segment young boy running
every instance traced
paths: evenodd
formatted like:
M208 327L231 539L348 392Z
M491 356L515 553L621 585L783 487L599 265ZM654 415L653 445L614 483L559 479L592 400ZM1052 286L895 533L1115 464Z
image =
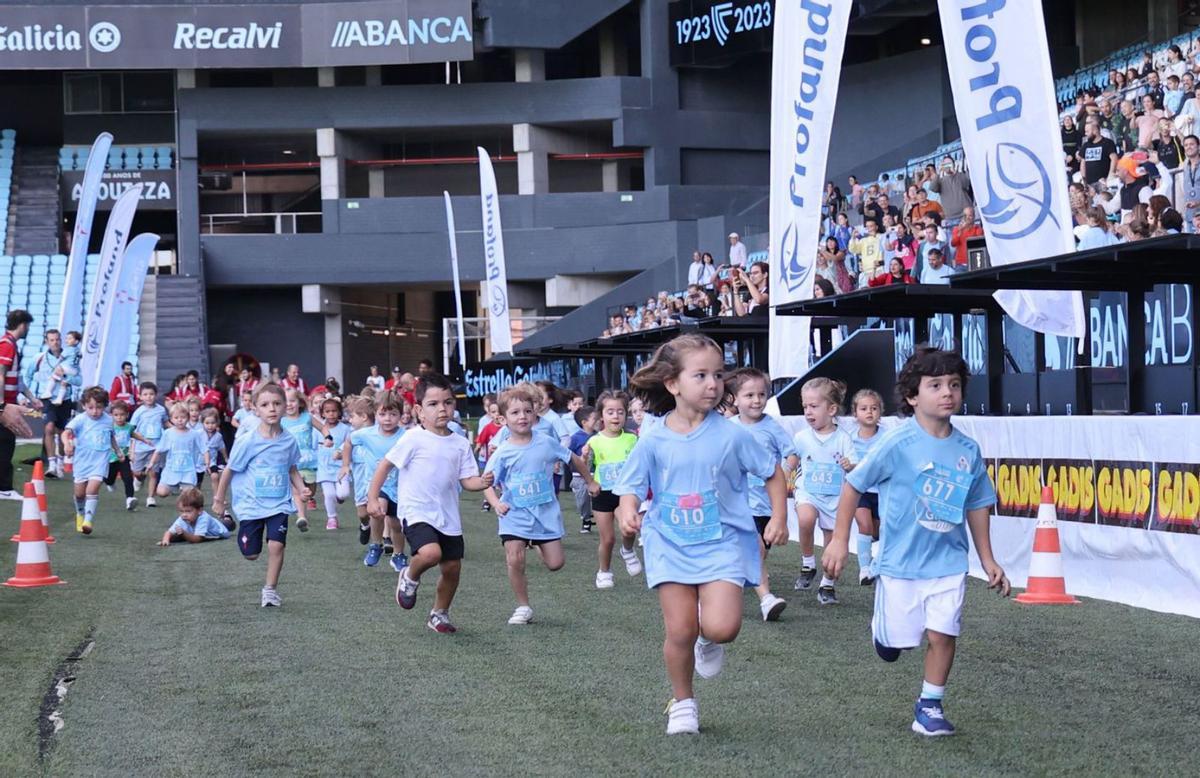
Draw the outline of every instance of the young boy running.
M124 458L114 434L112 418L105 412L108 401L107 391L100 387L94 386L83 391L81 400L84 413L74 416L63 431L64 452L75 460L73 469L77 532L87 535L92 533L100 485L107 475L110 455L115 455L119 460Z
M139 388L140 404L131 417L131 421L137 433L147 442L143 445L131 444L132 460L131 465L135 482L135 490L139 488L141 479L147 481L147 490L146 507L156 507L155 497L157 482L157 472L149 466L157 445L163 434L167 419L166 409L157 402L157 385L151 382L143 382Z
M374 425L356 429L344 443L343 456L352 466L356 493L356 504L361 501L369 517L368 545L363 564L374 568L386 552L385 529L389 531L393 548L391 566L398 572L409 564L404 552L405 539L398 515L396 474L392 472L380 487L383 513L375 514L370 509L370 488L374 474L387 454L406 433L400 426L404 406L404 402L399 393L389 390L376 395L374 410Z
M862 493L877 485L880 493L880 550L872 631L876 650L884 661L895 662L902 650L918 647L924 634L928 642L924 664L924 682L914 710L913 731L924 736L952 735L956 730L944 716L943 699L961 625L961 615L968 569L968 526L989 586L1008 596L1010 586L1003 570L992 555L989 532L990 510L996 499L978 443L953 427L950 416L961 407L968 367L958 354L927 347L918 349L903 367L897 380L901 414L912 417L887 433L861 463L846 475L837 511L835 531L821 561L829 578L836 578L846 562L851 525Z
M397 508L412 554L409 564L399 572L395 601L404 609L414 608L421 575L432 567L440 565L440 576L427 627L439 633L456 632L448 613L459 582L464 546L459 508L459 486L466 490L480 492L492 485L492 473L481 476L466 438L451 433L448 427L455 405L453 389L447 378L437 374L422 376L415 390L421 427L409 430L387 454L374 473L369 490L369 511L373 517L383 517L386 507L381 497L381 489L395 467L398 471Z

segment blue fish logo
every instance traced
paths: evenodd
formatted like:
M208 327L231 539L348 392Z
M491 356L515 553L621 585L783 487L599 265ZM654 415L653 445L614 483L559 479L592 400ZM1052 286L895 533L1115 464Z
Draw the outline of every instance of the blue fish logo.
M981 206L980 211L984 220L991 228L991 237L1003 240L1013 240L1025 237L1037 231L1048 217L1056 227L1062 227L1051 210L1053 195L1050 176L1043 163L1028 148L1014 143L1005 142L997 145L994 153L985 160L985 174L987 202Z
M784 231L780 242L778 254L779 260L779 276L788 291L793 292L803 284L808 275L809 267L802 259L799 250L798 237L795 223L791 222Z

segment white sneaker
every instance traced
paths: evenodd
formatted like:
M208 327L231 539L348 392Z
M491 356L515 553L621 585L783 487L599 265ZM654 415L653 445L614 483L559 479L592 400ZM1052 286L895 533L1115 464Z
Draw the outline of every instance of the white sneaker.
M620 551L621 558L624 562L628 575L634 577L642 573L643 569L642 563L634 550L627 550L621 546Z
M608 572L598 571L595 578L595 585L597 589L610 589L614 587L614 576L612 572Z
M261 607L280 607L283 602L274 588L263 587L261 594Z
M699 734L698 706L694 698L680 701L672 700L667 711L668 719L666 733L670 735L677 734Z
M0 492L0 500L20 501L24 497L13 490L4 490Z
M56 475L59 479L63 479L65 476L65 472L63 464L60 458L55 465L54 470Z
M157 507L156 499L152 496L146 498L146 507L150 508Z
M133 479L134 488L135 492L140 490L142 481L137 478Z
M705 640L702 636L696 641L694 649L695 663L695 670L702 678L709 679L716 677L722 671L725 655L724 645Z
M777 621L787 605L787 601L771 593L769 593L760 600L760 607L764 621Z
M508 625L522 625L529 624L533 619L533 611L531 607L527 606L520 606L515 609L512 615L508 620Z
M125 506L127 511L131 511L135 510L136 504L136 498L130 497L125 499Z

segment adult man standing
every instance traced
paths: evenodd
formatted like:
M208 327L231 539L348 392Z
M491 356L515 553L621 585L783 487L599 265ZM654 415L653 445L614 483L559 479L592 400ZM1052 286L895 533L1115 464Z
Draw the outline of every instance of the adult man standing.
M972 192L969 174L961 171L956 172L954 159L947 154L942 160L940 175L933 178L931 182L932 191L940 194L946 227L956 224L964 217L964 210L972 204Z
M302 394L307 395L307 386L301 377L298 365L293 363L288 365L285 375L281 381L281 385L285 390L290 389L294 389L298 391Z
M1200 212L1200 138L1193 134L1189 134L1184 138L1183 143L1185 158L1184 163L1177 177L1178 182L1182 189L1182 197L1178 199L1184 203L1185 229L1189 232L1194 232L1193 217Z
M126 360L122 365L122 373L114 378L109 394L111 402L122 401L128 403L132 407L136 405L137 387L137 381L134 375L132 363ZM51 331L47 331L47 341L49 344L49 335Z
M899 209L895 206L891 205L889 198L886 194L880 193L875 201L864 206L864 213L865 219L874 219L878 227L884 224L884 216L890 215L898 222L901 216Z
M929 199L929 194L925 188L918 188L917 193L917 202L912 208L910 212L910 217L913 221L924 220L931 214L938 214L939 217L944 217L945 213L941 204L935 201Z
M954 267L961 267L968 265L967 243L970 239L980 237L984 234L981 224L976 221L974 207L969 205L964 208L961 221L954 227L951 233L951 243Z
M740 242L740 236L735 232L731 232L728 237L730 245L729 254L729 263L732 267L736 267L740 268L745 266L747 259L747 253L745 245Z
M40 409L41 403L28 388L21 386L18 341L26 336L33 318L26 310L14 309L7 314L6 331L0 339L0 383L3 387L3 395L0 401L0 500L21 500L22 496L13 490L13 460L17 437L29 437L32 433L17 402L20 395L25 394L33 408Z
M943 241L938 240L936 224L932 220L926 223L924 230L924 238L919 245L916 258L912 272L912 276L921 282L924 277L924 269L930 264L929 259L931 252L937 251L939 256L944 258L947 248Z
M1081 163L1084 181L1090 185L1108 178L1114 170L1118 159L1117 146L1113 141L1102 137L1099 130L1099 125L1096 120L1089 118L1085 123L1085 138L1079 148L1078 157Z
M63 466L58 444L59 436L70 420L74 406L74 392L81 384L81 378L77 370L66 370L70 366L65 365L60 332L56 328L45 332L45 349L37 356L25 377L30 391L43 402L45 424L43 433L44 455L48 473L54 477L63 477Z

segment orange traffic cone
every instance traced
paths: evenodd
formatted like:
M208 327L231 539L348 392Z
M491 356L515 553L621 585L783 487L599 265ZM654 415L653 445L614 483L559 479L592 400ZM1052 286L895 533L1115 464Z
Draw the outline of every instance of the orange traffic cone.
M50 533L48 518L48 507L46 493L43 462L39 459L34 464L32 480L37 498L40 518L45 530L47 544L52 544L57 541Z
M50 561L33 483L26 483L22 507L20 539L14 576L4 582L6 586L26 588L66 583L51 572Z
M1045 486L1042 491L1026 591L1015 598L1019 603L1044 605L1065 604L1080 604L1077 599L1066 593L1053 490L1051 486Z

